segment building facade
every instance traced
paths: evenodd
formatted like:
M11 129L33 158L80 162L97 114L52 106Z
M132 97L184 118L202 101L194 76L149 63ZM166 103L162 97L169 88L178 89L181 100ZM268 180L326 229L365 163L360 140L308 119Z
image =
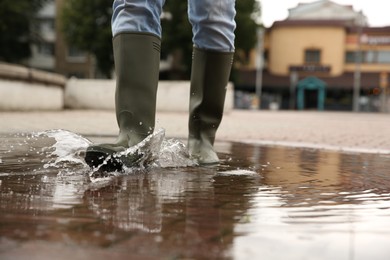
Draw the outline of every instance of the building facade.
M24 61L23 64L29 67L37 69L61 74L67 77L88 78L92 78L96 77L96 67L93 56L74 47L67 44L64 38L61 27L61 13L63 5L67 0L48 0L37 14L33 21L34 31L38 37L31 45L32 54L30 58Z
M43 8L38 12L34 20L33 25L34 26L33 30L38 36L35 41L31 45L31 57L23 62L26 66L52 72L55 71L55 53L56 31L55 23L56 15L56 8L54 0L49 0L51 1L47 1Z
M35 31L39 36L39 40L31 44L32 56L22 63L29 67L61 74L68 78L74 77L79 78L106 78L98 69L95 58L93 54L81 50L68 44L62 31L62 23L61 15L63 8L67 3L67 0L48 0L37 14L34 23ZM160 73L163 74L172 69L176 56L170 54L166 59L162 59L160 63ZM160 19L170 19L169 13L164 13Z
M275 107L281 109L354 110L355 105L359 111L386 111L388 106L387 98L388 94L390 67L390 27L370 27L367 22L367 18L360 12L354 11L352 7L340 5L327 0L322 0L311 3L300 4L295 8L289 10L289 17L283 21L277 21L269 28L265 28L263 47L263 67L258 69L261 73L253 66L240 69L237 78L236 88L241 91L254 92L256 88L257 77L261 76L261 97L260 104L262 108Z
M64 4L66 4L66 0L56 0L56 41L55 50L56 48L55 59L55 72L59 73L69 78L71 77L82 78L96 78L96 66L95 61L92 55L87 53L67 44L63 33L62 33L61 14Z

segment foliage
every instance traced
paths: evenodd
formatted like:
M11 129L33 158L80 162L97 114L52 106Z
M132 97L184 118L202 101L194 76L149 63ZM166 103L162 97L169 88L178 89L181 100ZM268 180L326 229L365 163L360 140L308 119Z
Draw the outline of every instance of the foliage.
M257 28L260 26L256 23L256 19L260 14L260 5L258 1L254 0L236 0L236 8L237 12L235 20L236 20L237 26L235 33L236 37L235 44L237 49L241 50L248 54L250 50L254 47L257 41Z
M162 19L163 34L162 41L162 49L163 55L166 54L175 52L180 54L180 56L175 58L182 59L178 61L181 66L177 67L179 66L174 66L173 70L181 68L184 72L184 77L188 78L190 73L191 64L192 56L192 31L191 26L188 19L187 10L187 1L179 0L170 0L165 2L164 9L164 13L170 18Z
M112 1L102 0L67 0L64 4L63 10L61 15L62 27L67 43L70 45L91 53L95 55L98 69L108 78L110 78L113 65L112 40L111 23L112 8L111 7Z
M187 12L187 1L179 0L171 0L165 2L164 11L171 14L171 19L163 19L162 21L164 34L163 41L163 51L169 53L176 49L180 49L182 53L182 62L184 65L184 71L185 77L188 77L190 72L192 45L192 36L191 27L188 21ZM249 52L255 45L257 40L256 31L259 25L255 22L260 14L260 5L258 1L254 0L236 0L236 9L237 13L235 19L237 26L235 33L236 36L235 43L236 50L244 51L247 59Z
M96 57L99 69L109 77L113 65L112 46L112 40L110 28L111 8L111 2L106 0L67 0L62 14L63 28L68 43L83 50L93 53ZM179 65L174 68L181 70L185 78L188 78L190 72L192 51L192 33L187 14L187 1L179 0L170 0L165 2L164 11L165 16L162 19L163 34L162 45L162 56L169 54L176 53L182 59ZM236 19L237 24L235 45L237 50L242 50L247 54L253 48L256 43L256 30L258 26L255 20L260 11L260 7L258 1L254 0L236 0L236 7L237 12Z
M31 56L31 51L30 47L31 43L39 38L39 35L34 30L35 26L35 15L47 0L1 0L0 4L0 60L8 62L19 62L22 60Z

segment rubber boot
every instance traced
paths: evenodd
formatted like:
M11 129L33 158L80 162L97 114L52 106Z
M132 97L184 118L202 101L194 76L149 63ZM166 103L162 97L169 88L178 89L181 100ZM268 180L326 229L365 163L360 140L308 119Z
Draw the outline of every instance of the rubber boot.
M216 132L222 119L227 85L229 78L233 57L233 53L227 52L219 52L203 50L194 47L191 76L189 128L188 146L189 152L192 158L197 159L198 163L202 165L207 164L219 164L219 159L214 149L214 144Z
M94 145L87 148L85 160L91 166L99 166L106 158L123 151L139 143L154 131L155 122L156 100L157 89L159 73L160 51L161 40L156 36L150 34L136 33L123 33L114 37L113 42L113 46L116 76L116 91L115 98L116 116L119 128L119 135L115 143ZM107 163L108 170L121 170L120 162L111 161Z

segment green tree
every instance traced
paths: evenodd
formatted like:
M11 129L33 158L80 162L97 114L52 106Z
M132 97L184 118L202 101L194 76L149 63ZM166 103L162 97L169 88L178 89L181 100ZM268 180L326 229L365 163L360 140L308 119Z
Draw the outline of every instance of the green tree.
M61 15L62 28L67 42L70 45L93 54L95 55L98 69L108 78L110 78L113 65L112 38L111 27L110 27L112 11L112 1L102 0L67 0L64 4Z
M0 0L0 60L8 62L16 63L31 56L31 51L30 47L32 42L40 38L38 33L34 31L35 25L35 15L47 0Z
M188 78L189 76L191 64L192 40L192 36L191 27L188 21L187 12L187 1L179 0L171 0L165 2L164 11L169 14L168 18L162 20L163 28L163 52L167 53L171 53L176 50L180 50L182 59L184 77ZM260 3L255 0L236 0L236 9L237 13L235 19L237 26L235 33L236 37L235 42L237 53L244 53L244 57L236 57L241 60L247 59L250 51L255 45L257 41L256 31L259 26L256 21L260 14Z
M236 8L237 12L235 20L236 20L237 26L235 33L236 37L235 42L236 49L240 50L244 52L247 57L250 51L255 45L257 41L257 28L260 26L255 22L260 15L260 3L255 0L236 0Z
M187 10L187 1L179 0L170 0L165 2L164 10L164 14L162 21L163 32L162 43L162 49L163 55L168 54L176 54L174 59L175 63L173 66L174 74L173 78L188 78L190 73L192 54L192 30L188 19ZM179 71L179 76L177 75L176 71Z
M62 13L63 30L68 43L83 50L93 53L96 57L99 69L109 78L113 66L112 43L112 39L110 27L110 21L112 12L111 7L111 1L103 0L67 0ZM179 0L170 0L165 3L162 21L163 32L162 47L162 56L174 53L176 57L180 57L179 64L174 67L180 71L180 76L174 76L181 78L188 78L190 73L192 50L192 33L187 14L187 1ZM236 7L237 12L236 19L237 24L235 45L237 50L242 50L247 55L256 43L256 30L258 26L256 19L260 11L260 7L258 1L254 0L236 0Z

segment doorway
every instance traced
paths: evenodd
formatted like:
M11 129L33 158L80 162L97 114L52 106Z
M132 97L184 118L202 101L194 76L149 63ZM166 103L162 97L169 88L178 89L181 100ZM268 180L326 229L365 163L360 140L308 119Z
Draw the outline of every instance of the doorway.
M318 78L313 76L310 76L305 78L298 82L297 87L297 107L299 110L310 109L316 109L320 111L324 110L326 94L326 83Z

